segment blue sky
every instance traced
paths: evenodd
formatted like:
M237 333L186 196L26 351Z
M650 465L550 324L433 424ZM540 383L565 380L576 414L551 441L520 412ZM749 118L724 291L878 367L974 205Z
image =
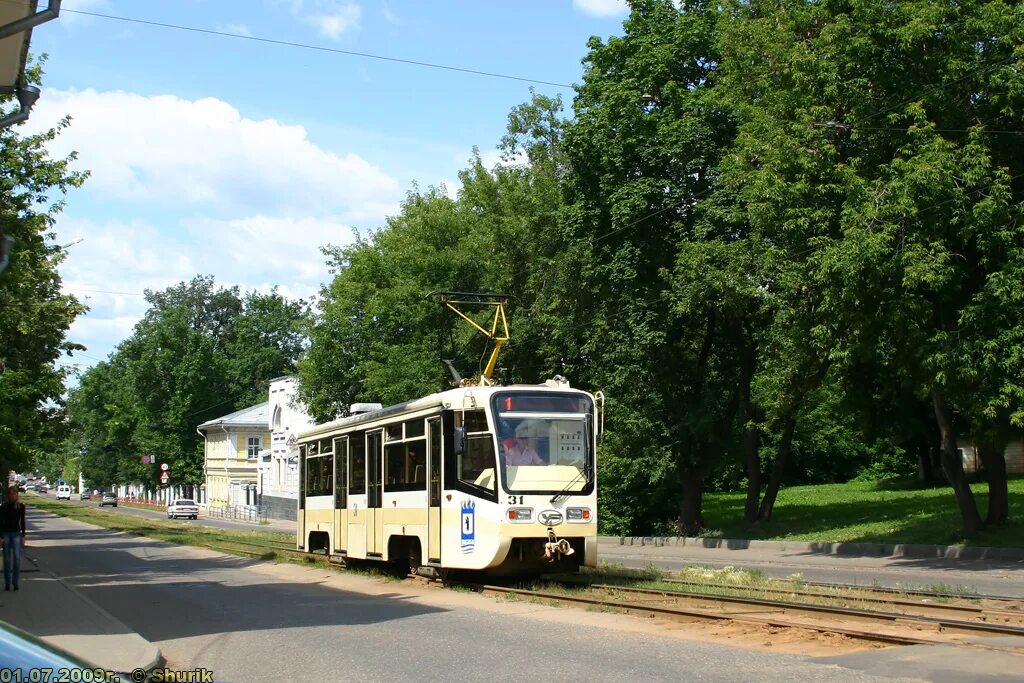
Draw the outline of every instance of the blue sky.
M47 128L69 113L74 122L51 147L54 155L79 152L77 167L93 173L85 187L72 193L56 227L60 244L85 238L70 248L62 270L66 290L83 298L92 310L73 325L71 337L89 348L68 362L82 369L106 357L145 311L142 289L159 289L199 274L212 274L219 284L266 290L275 285L286 295L310 297L329 276L318 247L349 242L354 231L378 228L416 181L421 187L442 184L457 192L457 174L476 145L491 163L510 109L529 98L529 83L171 29L77 14L78 10L461 67L567 84L579 82L588 37L619 34L626 10L622 0L519 0L515 2L324 0L64 0L61 18L33 31L32 52L48 54L43 94L25 128L30 132ZM572 89L536 84L538 92L561 95L571 105Z

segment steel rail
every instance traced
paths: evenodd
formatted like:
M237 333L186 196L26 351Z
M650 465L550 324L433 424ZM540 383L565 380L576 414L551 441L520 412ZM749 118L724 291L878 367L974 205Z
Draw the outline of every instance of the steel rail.
M739 591L747 591L768 594L774 593L835 600L844 600L887 605L901 606L917 609L971 614L981 617L992 616L992 617L1024 619L1024 611L1012 610L988 609L980 605L951 605L873 596L837 595L811 591L792 590L781 587L776 588L764 586L740 586L727 584L692 582L662 579L661 582L707 588L718 588ZM611 584L580 584L607 589L633 590L633 587L624 587ZM686 591L678 591L679 595L713 595L708 593L694 593ZM1014 602L1024 605L1024 600L1018 600Z
M589 605L610 607L628 610L669 616L719 620L808 630L823 633L835 633L859 639L902 645L948 643L943 641L854 629L838 626L786 621L778 618L758 617L747 614L724 613L694 608L666 607L661 606L591 598L491 585L484 585L479 588L484 592L519 595Z
M604 590L616 590L641 594L658 594L669 598L686 599L710 602L721 602L752 605L794 611L810 612L866 619L875 621L894 622L903 621L930 625L939 628L986 633L996 635L1024 636L1024 627L955 620L936 617L842 607L734 596L727 596L691 593L653 589L624 587L597 584L592 587Z
M1024 598L1000 595L986 595L982 594L968 595L946 592L940 592L921 590L847 584L827 582L801 581L801 585L805 586L849 590L857 590L877 593L937 598L983 600L1002 602L1024 602ZM658 580L668 583L676 583L688 585L701 585L717 587L734 587L730 584L719 584L666 578Z

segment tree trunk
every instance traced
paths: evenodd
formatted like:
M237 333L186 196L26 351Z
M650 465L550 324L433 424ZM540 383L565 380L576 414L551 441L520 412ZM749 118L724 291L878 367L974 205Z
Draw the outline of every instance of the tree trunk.
M982 464L984 476L988 484L988 509L985 523L989 526L1001 526L1006 524L1008 520L1008 491L1006 463L1003 453L1003 449L992 440L987 439L980 442L977 446L977 452Z
M743 445L747 482L744 518L747 525L756 523L758 515L758 504L760 495L761 471L758 436L753 424L753 414L750 395L750 388L757 353L751 344L745 349L740 369L738 396L738 412L743 431Z
M934 412L940 436L942 469L955 494L962 518L962 532L968 538L975 536L982 524L974 497L966 478L958 451L951 413L946 403L940 387L934 383L931 391Z
M918 472L918 481L922 484L929 484L933 482L934 476L931 459L931 448L923 444L917 450Z
M700 533L704 528L704 521L702 515L703 477L695 468L685 468L680 473L680 481L682 492L680 507L679 529L681 534L685 536L694 536Z
M763 499L757 514L757 521L768 521L771 516L781 484L788 458L791 452L797 417L797 405L793 405L785 419L778 451L773 464Z

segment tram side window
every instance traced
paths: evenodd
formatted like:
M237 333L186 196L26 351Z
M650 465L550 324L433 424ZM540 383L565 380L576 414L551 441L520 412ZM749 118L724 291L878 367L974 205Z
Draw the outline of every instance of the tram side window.
M459 413L456 414L456 426L464 426L467 433L482 432L488 431L487 420L485 410L467 410L462 413L462 425L459 424Z
M298 458L299 462L299 487L300 485L299 497L300 509L304 509L304 504L307 490L305 477L306 469L306 449L305 445L300 445Z
M331 456L314 456L308 458L306 462L306 496L312 496L333 495L333 460Z
M338 509L345 508L347 504L347 493L348 479L347 472L348 450L348 439L337 439L334 444L335 464L336 477L335 486L335 507Z
M366 463L364 434L362 432L352 435L350 442L349 495L361 495L366 493Z
M432 507L438 507L441 503L441 472L442 450L442 432L440 420L431 420L429 424L431 457L430 464L430 480L429 495L430 499L429 504Z
M426 489L426 443L424 439L404 443L388 444L385 448L385 479L384 488L385 492L410 491L422 491Z
M490 490L495 490L495 457L492 437L488 435L470 436L466 439L465 451L458 457L457 466L457 476L462 482Z
M405 438L408 439L424 436L425 430L423 418L418 420L413 420L405 422Z

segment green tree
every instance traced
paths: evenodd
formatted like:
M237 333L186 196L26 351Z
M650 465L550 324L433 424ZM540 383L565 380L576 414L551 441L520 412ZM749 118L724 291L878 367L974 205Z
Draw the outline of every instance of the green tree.
M738 350L719 341L739 322L734 298L717 288L724 283L711 273L708 283L694 281L709 266L722 267L743 253L727 254L727 245L690 243L700 231L697 201L715 188L715 168L735 132L731 117L714 100L719 58L714 40L717 12L710 3L687 3L682 11L667 0L634 1L621 38L590 39L583 83L574 102L575 118L565 129L565 151L570 172L566 177L565 247L560 264L561 347L580 350L576 366L589 384L604 388L609 396L609 436L603 457L604 471L615 475L601 481L605 499L634 500L648 495L660 500L678 500L679 527L687 533L701 529L704 481L729 448L738 403L733 368ZM622 530L637 530L651 514L641 506L611 512ZM672 283L673 268L682 276Z
M301 334L307 307L304 302L289 302L275 291L268 294L249 293L242 297L237 288L218 288L211 277L197 277L162 291L145 293L150 306L129 337L120 344L109 360L87 371L69 400L72 430L67 450L85 449L81 467L88 481L103 484L140 482L155 489L159 474L155 464L143 463L141 455L154 455L170 465L173 484L196 485L203 480L203 441L195 429L202 422L266 399L268 380L292 371L303 341Z
M379 230L344 247L325 249L334 278L322 290L316 317L309 331L310 347L299 365L300 393L315 417L326 420L345 413L353 401L379 401L387 404L415 398L447 384L448 376L439 359L439 334L450 328L455 357L450 359L464 377L479 375L489 351L482 337L457 321L444 321L436 301L425 298L432 291L500 292L510 295L512 341L502 353L496 375L504 381L530 381L562 367L562 356L551 338L556 312L549 299L554 292L551 264L560 250L556 228L560 197L557 179L561 101L534 94L530 102L513 109L502 148L508 163L487 170L476 152L460 176L462 187L454 200L439 188L410 192L398 213Z
M1019 305L1004 283L1021 280L1018 261L1020 193L1010 180L1022 173L1020 146L1006 145L992 131L1018 128L1021 97L1020 59L1021 13L1003 2L805 3L730 2L722 27L723 85L741 119L732 173L747 221L775 248L777 313L771 338L781 351L765 357L781 367L783 406L815 389L832 366L843 372L870 366L882 374L882 380L908 390L901 401L929 400L941 444L943 470L956 495L968 536L981 522L956 449L957 435L973 430L998 435L1014 423L1016 384L999 379L1015 365ZM775 469L761 508L762 517L772 497ZM996 339L1011 343L996 350ZM1009 316L994 313L1009 306Z
M62 396L68 369L57 364L60 357L82 347L66 339L71 323L86 309L75 297L62 293L58 266L65 253L52 244L54 219L63 207L63 195L82 184L88 174L69 170L75 154L63 159L52 159L46 148L71 122L67 117L50 130L34 135L21 135L19 125L0 131L0 234L14 239L8 265L0 274L0 471L28 468L32 462L53 451L59 443L62 420ZM38 63L26 72L28 82L38 85L43 74ZM7 95L0 105L0 116L5 116L16 103Z

